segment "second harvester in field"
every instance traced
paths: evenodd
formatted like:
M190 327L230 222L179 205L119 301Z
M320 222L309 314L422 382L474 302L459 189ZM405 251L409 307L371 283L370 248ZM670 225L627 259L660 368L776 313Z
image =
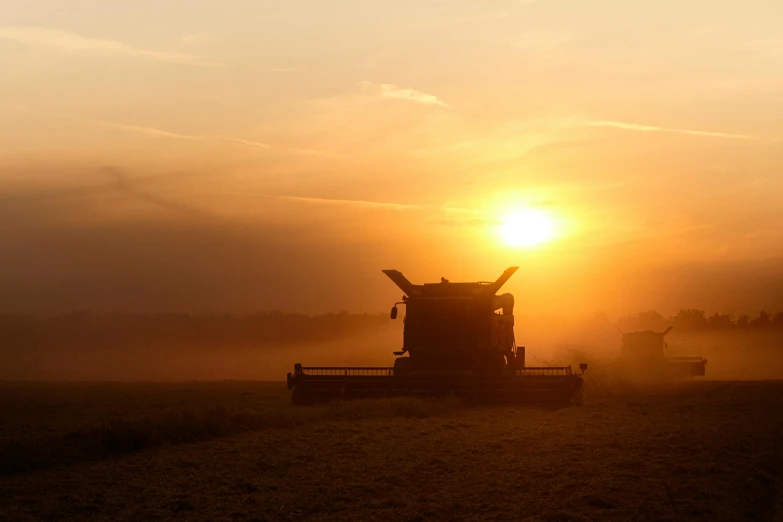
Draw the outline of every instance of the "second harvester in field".
M664 340L665 336L672 330L671 326L661 333L650 330L626 333L622 333L622 346L621 353L623 361L633 367L634 373L661 377L665 378L700 377L705 376L707 360L701 357L666 357L664 350L669 347Z
M500 399L515 401L581 405L583 400L583 379L569 367L525 367L525 348L516 346L514 335L514 297L508 293L497 295L498 291L518 268L508 268L495 282L450 282L443 277L439 283L414 285L397 270L382 271L406 294L392 309L391 318L397 319L398 305L406 306L402 350L395 353L394 367L307 367L297 364L288 376L288 387L293 390L292 401L299 404L341 398L407 395L439 395L452 394L469 400ZM580 364L583 374L588 365Z

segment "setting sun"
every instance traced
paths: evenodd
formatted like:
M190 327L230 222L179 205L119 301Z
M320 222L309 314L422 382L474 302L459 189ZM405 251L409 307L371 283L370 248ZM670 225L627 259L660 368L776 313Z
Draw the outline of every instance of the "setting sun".
M555 232L555 226L553 218L547 213L543 211L531 209L523 209L510 212L503 220L499 228L500 236L507 245L514 247L528 247L540 244L549 241L554 238Z

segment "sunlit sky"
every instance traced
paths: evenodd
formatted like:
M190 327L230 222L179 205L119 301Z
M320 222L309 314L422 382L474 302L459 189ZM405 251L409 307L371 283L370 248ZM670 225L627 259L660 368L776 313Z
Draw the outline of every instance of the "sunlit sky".
M487 280L513 264L522 268L508 285L529 312L623 313L652 307L667 311L693 306L731 313L783 305L783 4L766 1L651 2L554 0L236 1L0 1L0 311L120 310L249 311L262 309L379 311L399 295L379 270L394 267L415 280ZM550 241L503 241L503 220L522 211L547 215L556 232Z

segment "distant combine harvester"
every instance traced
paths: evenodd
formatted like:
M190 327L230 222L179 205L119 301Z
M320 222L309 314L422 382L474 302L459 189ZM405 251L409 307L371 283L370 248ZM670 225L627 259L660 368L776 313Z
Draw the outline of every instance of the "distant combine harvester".
M701 357L665 357L665 350L669 347L663 338L673 329L671 326L662 332L657 332L650 330L625 333L621 332L622 336L621 356L624 362L634 367L635 371L650 375L656 375L673 378L705 376L707 360Z

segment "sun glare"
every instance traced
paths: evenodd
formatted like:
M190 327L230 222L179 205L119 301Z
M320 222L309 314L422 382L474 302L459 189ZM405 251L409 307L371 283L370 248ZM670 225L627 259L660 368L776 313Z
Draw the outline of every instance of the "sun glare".
M510 212L503 220L499 228L500 236L507 245L514 247L531 247L549 241L555 237L555 224L553 218L546 212L534 209L521 209Z

